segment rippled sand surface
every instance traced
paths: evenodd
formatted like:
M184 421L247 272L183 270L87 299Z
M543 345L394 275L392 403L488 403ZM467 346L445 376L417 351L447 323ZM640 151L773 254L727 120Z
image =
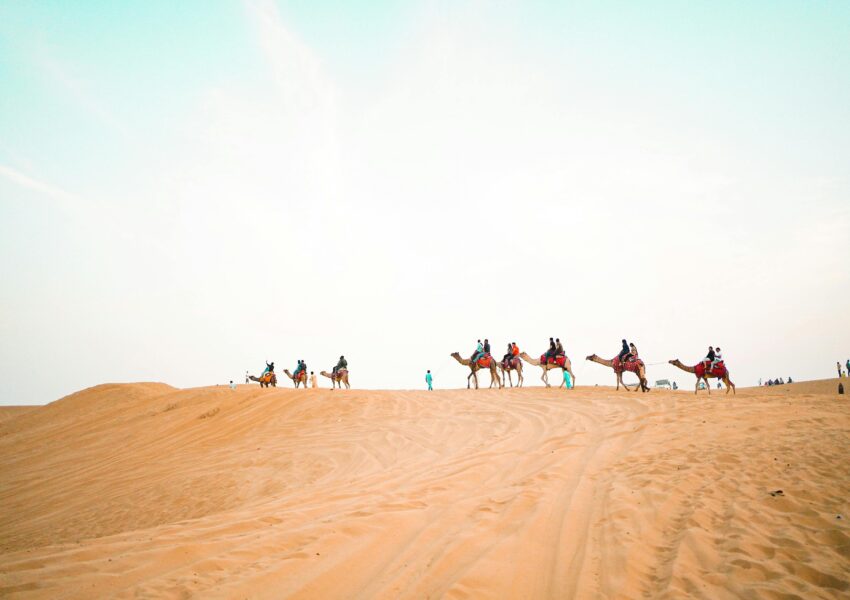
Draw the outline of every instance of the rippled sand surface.
M685 392L618 393L609 388L418 391L261 390L257 387L177 389L161 384L102 385L32 410L0 409L0 595L13 597L384 598L847 598L850 567L850 397L836 395L837 380L740 391L736 396Z

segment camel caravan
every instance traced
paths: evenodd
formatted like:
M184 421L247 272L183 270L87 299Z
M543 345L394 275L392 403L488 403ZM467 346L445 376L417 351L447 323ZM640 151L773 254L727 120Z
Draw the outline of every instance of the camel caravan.
M575 385L575 376L571 369L571 363L559 339L549 338L550 349L536 359L519 350L515 342L508 344L508 351L499 363L491 356L489 340L478 340L477 348L470 358L464 358L457 352L450 354L456 361L470 369L467 379L467 389L473 385L478 390L478 372L487 369L490 373L490 388L494 387L503 388L505 378L513 385L511 373L516 372L518 381L517 386L521 387L524 381L522 361L542 369L541 379L546 387L550 387L548 371L560 369L562 375L569 374L569 380ZM616 378L616 389L623 387L628 391L633 390L622 380L625 372L635 373L639 380L633 389L648 393L650 389L646 374L646 365L640 357L634 343L628 343L624 338L621 352L610 360L601 358L595 354L587 355L586 360L597 363L612 369ZM668 363L697 376L695 393L698 393L701 382L710 395L709 378L717 378L725 384L727 394L731 391L735 394L735 385L731 380L719 348L710 347L706 358L692 367L686 366L676 358Z
M320 374L332 380L332 390L338 387L341 389L344 384L346 389L350 389L348 365L344 356L340 356L339 360L329 373L321 370ZM284 374L292 381L297 390L300 386L307 390L308 384L307 366L305 361L299 359L294 372L290 372L287 368L283 370ZM257 377L249 375L248 380L254 381L260 383L261 387L276 387L277 382L277 378L274 372L274 362L270 363L266 360L266 367L261 376ZM313 388L318 387L316 381L315 375L311 376Z

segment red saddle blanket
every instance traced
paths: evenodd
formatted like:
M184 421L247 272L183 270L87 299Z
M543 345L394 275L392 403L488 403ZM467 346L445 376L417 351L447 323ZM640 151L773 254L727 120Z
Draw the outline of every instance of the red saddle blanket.
M477 363L480 368L489 368L493 359L490 354L486 354L477 359Z
M728 373L723 360L717 363L716 363L710 371L706 372L706 363L702 361L695 366L695 373L698 378L702 378L706 376L710 377L712 376L720 378L724 377Z
M612 365L615 371L628 371L636 373L639 371L639 367L643 367L645 365L641 359L636 360L632 359L627 360L625 363L621 363L619 355L612 360Z
M541 364L555 364L560 367L564 367L566 362L566 355L558 355L554 357L548 357L548 362L545 352L540 358Z
M513 357L511 358L503 359L502 364L502 368L507 370L511 369L515 370L519 367L520 359L517 357Z

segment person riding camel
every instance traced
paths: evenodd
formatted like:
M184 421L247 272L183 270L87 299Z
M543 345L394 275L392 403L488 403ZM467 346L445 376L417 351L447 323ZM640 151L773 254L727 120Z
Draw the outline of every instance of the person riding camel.
M626 358L630 352L630 348L628 343L627 343L626 339L622 339L622 348L618 356L619 361L621 364L625 363Z
M715 349L714 357L710 364L709 368L709 372L713 371L713 370L717 364L723 361L720 346Z
M266 361L266 367L262 374L263 376L267 373L274 372L274 362L268 363L270 362Z
M475 362L479 357L479 356L483 354L484 348L482 344L480 338L477 342L477 346L476 349L471 358L471 362Z
M716 356L714 348L711 346L709 346L707 355L703 361L705 366L706 371L711 371L711 366Z
M545 359L548 364L549 360L555 356L557 349L554 339L551 336L549 339L549 348L545 354Z
M299 359L296 367L293 374L293 378L297 379L298 378L301 371L306 371L306 363L302 360Z
M638 355L638 351L636 347L633 343L630 343L630 350L628 359L633 361L637 361L639 356Z
M509 360L513 358L514 354L513 353L513 345L514 344L510 343L507 346L507 352L503 357L502 362L503 364L507 364Z
M490 355L490 349L491 351L489 340L485 338L483 347L484 355Z
M555 355L558 356L565 356L565 351L563 346L558 337L556 340L556 348Z
M512 342L511 344L512 348L511 353L513 357L519 357L520 351L516 343Z
M332 372L335 376L340 370L348 368L347 367L347 362L344 356L340 356L340 358L336 366L333 368Z

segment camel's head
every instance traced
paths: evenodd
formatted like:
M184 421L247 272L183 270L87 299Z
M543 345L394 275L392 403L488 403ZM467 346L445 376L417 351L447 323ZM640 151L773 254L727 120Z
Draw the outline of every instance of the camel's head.
M598 356L594 354L593 354L586 357L586 360L592 360Z
M671 359L673 360L669 360L668 363L674 365L679 362L681 362L677 359Z
M460 356L458 352L454 352L449 355L455 358L459 358Z

